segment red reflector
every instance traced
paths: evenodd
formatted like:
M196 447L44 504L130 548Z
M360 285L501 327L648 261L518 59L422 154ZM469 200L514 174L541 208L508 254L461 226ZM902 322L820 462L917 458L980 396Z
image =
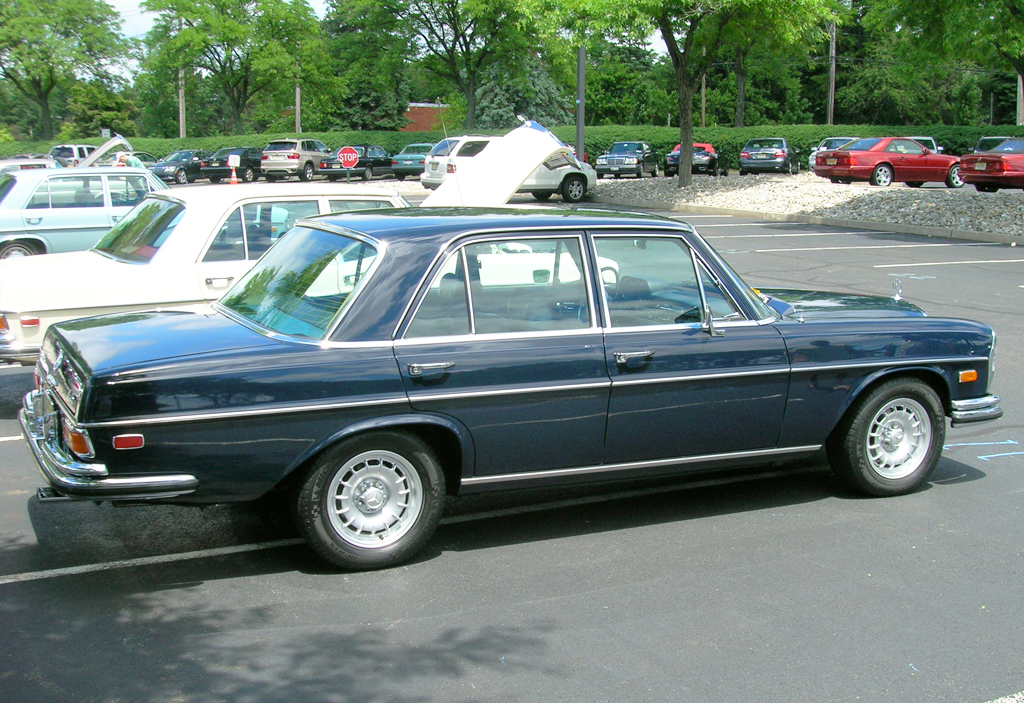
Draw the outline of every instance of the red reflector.
M0 315L0 331L8 331L8 327L5 315Z
M261 156L261 160L267 160L269 159L268 155L264 154L262 155Z
M38 317L32 316L20 316L20 321L22 328L28 328L39 327L40 321Z
M144 445L144 437L140 434L130 434L126 435L118 435L113 438L113 445L115 449L122 450L142 448Z
M447 166L447 173L455 173L456 171L456 167L454 163L449 162Z

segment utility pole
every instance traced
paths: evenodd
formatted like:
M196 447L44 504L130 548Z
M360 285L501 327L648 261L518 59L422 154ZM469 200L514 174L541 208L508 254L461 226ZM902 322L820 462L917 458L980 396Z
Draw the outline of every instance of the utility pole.
M576 152L577 158L582 162L585 158L584 129L585 117L585 65L586 55L584 46L579 46L577 54L577 90L576 131Z
M302 131L301 124L301 89L299 81L297 77L295 84L295 96L294 100L295 110L295 132L300 135Z
M185 98L184 71L184 67L179 67L178 72L178 109L179 131L179 139L186 139L186 121Z
M1016 125L1024 125L1024 76L1018 73L1017 90L1017 114Z
M828 30L830 42L829 49L829 66L826 122L829 126L834 124L835 75L836 69L836 23L831 21L828 25Z
M701 128L705 128L706 124L706 75L707 67L704 65L704 71L701 76L702 80L701 85ZM706 55L706 48L702 48L702 57Z

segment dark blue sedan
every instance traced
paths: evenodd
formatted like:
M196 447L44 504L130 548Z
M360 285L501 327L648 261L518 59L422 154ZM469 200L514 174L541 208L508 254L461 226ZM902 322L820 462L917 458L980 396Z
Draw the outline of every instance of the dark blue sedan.
M137 312L56 324L48 331L36 370L38 389L26 396L21 423L47 483L40 498L205 504L253 500L271 493L290 503L302 532L318 555L345 568L375 568L397 564L421 550L438 523L446 494L620 480L746 466L825 453L843 485L867 495L888 496L910 492L926 481L941 455L946 426L999 418L999 399L989 393L996 335L979 321L931 318L905 300L799 291L757 291L748 286L689 225L657 217L606 211L420 209L328 215L300 221L208 312Z

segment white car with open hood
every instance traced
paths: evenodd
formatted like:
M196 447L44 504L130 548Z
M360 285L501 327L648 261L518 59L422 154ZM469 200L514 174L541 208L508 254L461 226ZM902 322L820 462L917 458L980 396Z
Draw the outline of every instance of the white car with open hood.
M184 308L216 301L299 218L331 212L410 206L396 190L324 183L278 185L198 186L150 193L90 250L4 260L0 261L0 361L33 363L47 328L55 322L103 314L152 309Z

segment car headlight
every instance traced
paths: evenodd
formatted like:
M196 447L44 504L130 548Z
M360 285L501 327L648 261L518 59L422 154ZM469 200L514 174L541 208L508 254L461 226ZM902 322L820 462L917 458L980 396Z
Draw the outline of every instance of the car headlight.
M623 162L627 165L635 165L637 162L637 158L635 157L625 157Z
M710 156L693 156L693 163L702 164L706 164L710 162Z
M597 160L598 165L599 164L607 164L607 157L605 156L599 156Z

